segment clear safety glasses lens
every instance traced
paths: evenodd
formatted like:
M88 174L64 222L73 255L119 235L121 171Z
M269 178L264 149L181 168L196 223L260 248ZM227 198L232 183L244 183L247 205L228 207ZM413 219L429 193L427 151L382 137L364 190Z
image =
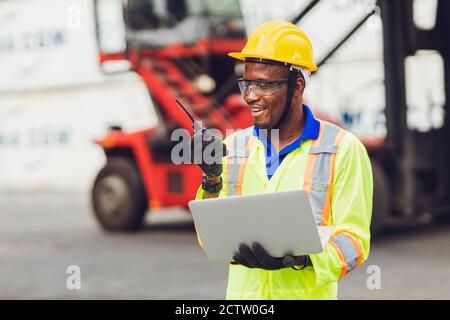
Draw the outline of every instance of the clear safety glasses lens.
M250 90L256 95L262 96L267 95L272 95L278 91L278 85L281 83L288 82L288 79L274 80L246 80L241 78L237 80L242 95L246 96L245 95L249 94Z

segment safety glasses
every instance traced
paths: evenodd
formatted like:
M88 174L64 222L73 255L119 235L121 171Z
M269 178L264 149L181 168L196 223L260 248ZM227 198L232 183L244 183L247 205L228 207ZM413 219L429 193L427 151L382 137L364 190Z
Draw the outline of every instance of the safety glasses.
M247 80L243 78L239 78L237 81L241 92L243 96L249 94L250 90L256 95L261 96L272 95L278 91L279 84L284 83L289 81L288 79L272 80Z

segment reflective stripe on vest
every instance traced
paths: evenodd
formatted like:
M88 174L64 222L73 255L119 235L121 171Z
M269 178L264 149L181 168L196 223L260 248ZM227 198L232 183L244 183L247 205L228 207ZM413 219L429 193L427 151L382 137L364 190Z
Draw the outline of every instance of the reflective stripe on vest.
M315 221L317 225L329 225L330 221L330 209L332 186L333 181L335 157L340 143L345 134L344 130L330 123L320 121L320 130L318 138L312 142L311 146L303 184L303 188L307 193L309 197Z
M228 196L242 195L242 187L244 174L247 161L256 138L253 134L253 129L254 128L250 127L236 134L230 142L228 151L229 153L228 158L229 158L227 166L227 184ZM243 148L241 147L246 146Z
M310 149L310 153L303 186L310 196L310 200L316 223L326 226L330 224L331 204L331 198L336 154L340 143L345 133L344 130L332 124L321 121L321 126L319 136L313 143ZM345 231L336 234L332 237L329 243L336 251L342 264L340 279L360 264L362 260L362 249L358 240L350 233Z
M342 268L341 273L339 278L342 278L346 274L361 264L362 258L362 250L361 246L359 242L353 234L344 231L333 236L329 243L329 244L333 246L337 253L342 263Z

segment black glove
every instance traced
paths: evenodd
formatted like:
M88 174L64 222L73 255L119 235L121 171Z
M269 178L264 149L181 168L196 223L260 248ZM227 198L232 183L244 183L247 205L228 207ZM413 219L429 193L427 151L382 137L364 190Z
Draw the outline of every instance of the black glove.
M251 249L250 247L243 243L239 245L239 251L234 253L233 258L235 262L234 264L240 264L245 266L249 268L259 268L267 270L276 270L284 268L291 267L304 264L306 260L306 256L297 256L287 255L283 257L273 257L267 253L265 249L258 243L254 242Z
M221 138L212 135L207 131L202 131L204 132L195 133L191 138L189 142L190 146L191 156L191 161L199 166L205 174L209 177L216 177L220 176L223 170L222 157L226 155L226 146L222 142Z

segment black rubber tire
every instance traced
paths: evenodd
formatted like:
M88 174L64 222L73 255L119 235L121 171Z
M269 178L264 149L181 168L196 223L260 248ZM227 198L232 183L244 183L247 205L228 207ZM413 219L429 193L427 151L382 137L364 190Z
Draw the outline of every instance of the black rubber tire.
M142 180L136 167L132 161L125 157L111 157L96 177L92 191L92 202L93 210L98 221L104 230L113 231L134 231L141 227L148 208L146 195Z
M373 182L373 205L371 227L371 232L373 235L377 235L381 233L385 224L387 219L391 213L392 205L391 190L385 172L381 166L376 160L372 160Z

